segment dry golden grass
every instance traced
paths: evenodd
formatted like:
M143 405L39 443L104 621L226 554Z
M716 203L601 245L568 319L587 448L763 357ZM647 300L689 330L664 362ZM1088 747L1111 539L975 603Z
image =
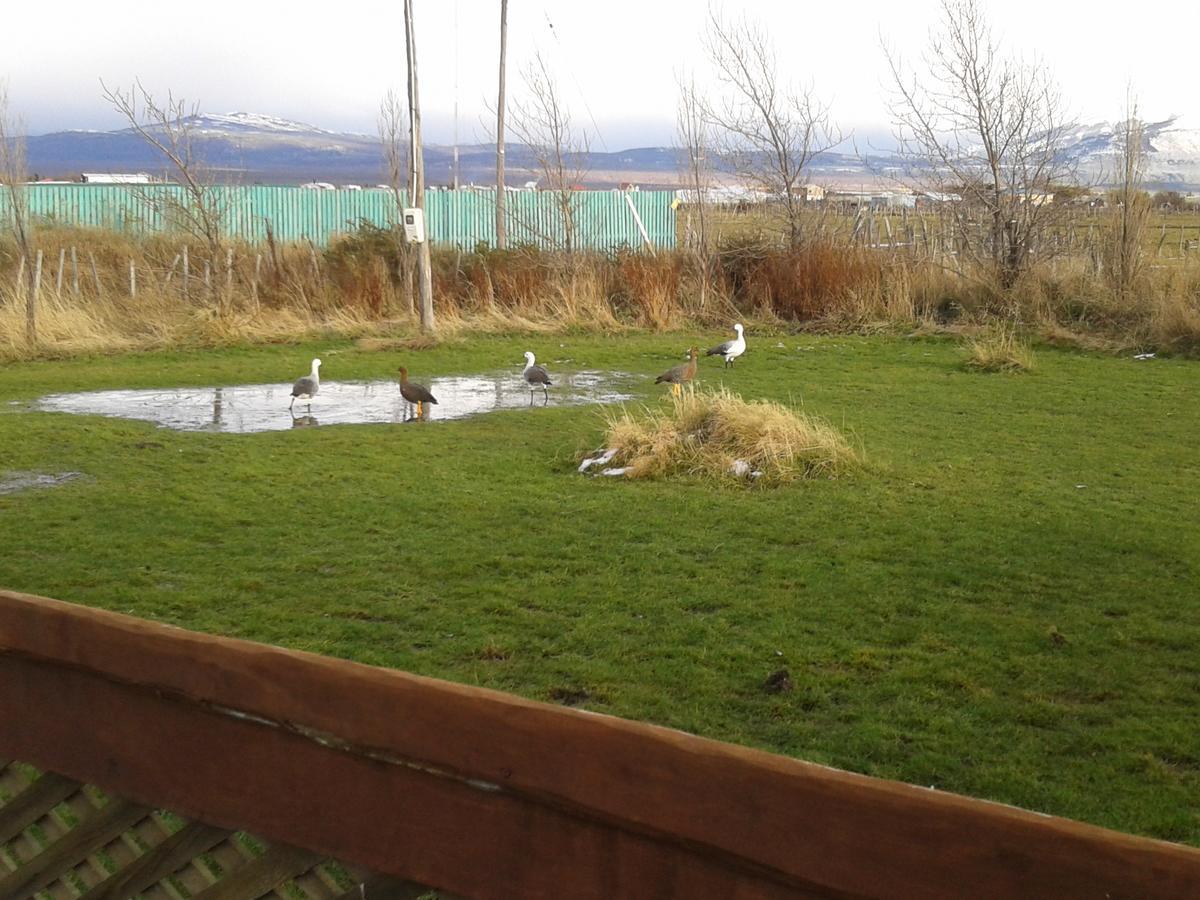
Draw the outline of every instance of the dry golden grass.
M759 328L873 332L970 328L999 321L1025 323L1054 341L1108 348L1136 347L1182 353L1200 351L1200 259L1146 267L1134 291L1119 296L1087 258L1061 259L1026 274L1016 289L1005 293L902 252L883 252L818 242L795 250L744 238L719 249L703 281L698 259L687 251L562 255L527 249L465 253L444 249L434 251L434 300L441 340L467 333L656 330L746 322ZM199 243L180 235L137 236L99 229L38 227L34 240L45 258L38 307L39 341L31 347L25 341L24 300L16 294L18 259L14 245L0 234L0 360L232 343L292 341L332 333L387 342L409 340L420 331L412 306L403 253L388 231L367 228L341 238L322 251L303 243L262 247L233 244L233 270L226 271L224 259L205 260ZM978 348L983 367L1020 368L1022 353L1009 363L990 353L991 337ZM190 247L190 279L184 291L181 260L183 247ZM137 271L137 298L129 296L130 262Z
M727 390L706 392L689 389L670 400L666 409L645 407L638 415L624 409L607 417L606 447L616 451L611 465L625 467L628 478L656 478L685 475L723 480L748 478L735 472L735 462L742 461L746 472L760 472L755 483L776 484L803 478L836 477L860 465L861 456L834 427L823 420L768 400L747 401Z
M968 338L965 344L966 356L965 366L970 369L983 372L996 372L1015 373L1033 370L1035 364L1034 355L1029 343L1017 333L1016 328L1009 324L1001 324L985 329L981 334Z

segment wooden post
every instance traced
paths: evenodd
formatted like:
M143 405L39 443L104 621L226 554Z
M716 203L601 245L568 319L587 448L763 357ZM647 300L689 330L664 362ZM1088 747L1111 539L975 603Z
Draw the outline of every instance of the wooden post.
M254 271L251 288L252 288L252 298L256 311L259 305L258 290L258 284L260 275L260 271L263 257L261 253L256 255Z
M20 296L24 291L22 287L24 275L24 271L26 262L24 254L20 257L16 282L16 287L17 291L16 296Z
M204 262L203 275L203 279L206 291L207 293L211 288L210 273L210 261L206 259Z
M188 246L185 244L182 251L182 289L184 300L188 299L189 295L189 280L190 272Z
M410 154L412 162L412 180L414 188L411 201L416 208L424 210L425 204L424 196L425 190L423 148L421 138L420 108L412 0L404 0L404 11L407 61L408 69L408 97L410 117ZM426 240L417 243L417 281L420 300L420 323L423 331L432 332L435 328L432 294L432 281L430 251L427 228Z
M43 258L43 252L40 248L36 254L33 289L27 296L26 317L26 337L29 344L33 345L37 344L36 307L40 286Z
M94 255L90 249L88 252L90 264L96 290L96 294L98 298L102 296L103 293L94 256Z
M129 261L129 288L131 300L136 298L136 272L135 263L132 256Z
M499 79L497 114L497 151L496 220L496 248L502 250L507 248L506 228L505 148L505 108L507 12L508 0L501 0L500 23L500 46Z
M72 293L77 297L79 293L79 274L77 252L75 245L71 245L71 252L72 284Z
M61 297L62 283L65 265L66 247L61 247L56 275L55 294Z
M163 284L169 284L173 276L176 267L181 259L181 254L176 254L173 260L167 275Z
M226 286L227 302L231 302L233 283L233 252L232 248L227 248L226 255Z

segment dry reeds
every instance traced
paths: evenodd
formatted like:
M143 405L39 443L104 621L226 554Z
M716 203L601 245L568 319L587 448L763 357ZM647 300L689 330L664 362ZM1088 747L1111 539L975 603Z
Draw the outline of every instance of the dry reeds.
M751 479L760 484L777 484L803 478L836 477L860 465L860 456L833 426L820 419L768 400L747 401L727 390L708 392L686 390L664 409L646 408L637 415L625 410L608 416L606 446L616 451L611 465L625 467L627 477L652 478L685 475L722 479Z
M1149 347L1180 353L1200 351L1200 262L1188 259L1169 266L1147 266L1134 284L1119 294L1085 257L1063 258L1027 273L1013 290L1002 293L917 255L818 240L794 249L745 237L718 248L706 266L697 266L686 251L560 254L525 247L506 251L436 248L433 254L434 296L441 336L468 332L665 329L742 320L784 328L877 330L976 326L998 321L1019 322L1059 336L1072 333L1095 345ZM417 332L410 267L396 233L366 224L321 250L308 243L229 246L225 258L207 259L200 243L178 234L140 236L110 230L40 225L33 238L45 261L38 294L38 345L27 344L20 256L11 240L0 236L0 359L179 346L294 340L328 333L396 340Z

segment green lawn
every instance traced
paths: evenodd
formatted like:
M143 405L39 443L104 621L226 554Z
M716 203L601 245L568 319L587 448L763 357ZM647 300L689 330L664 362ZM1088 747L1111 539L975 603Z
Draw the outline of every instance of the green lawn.
M653 374L679 362L692 336L568 337L480 338L419 353L370 353L339 343L22 364L0 370L0 470L81 471L88 477L62 487L0 496L0 585L205 630L250 638L582 706L862 772L979 796L1157 837L1200 845L1200 365L1176 359L1144 362L1039 349L1035 373L1011 376L968 373L955 343L930 339L750 335L751 351L733 371L702 359L702 383L798 404L842 426L865 452L868 467L848 478L757 491L697 482L637 483L575 475L576 452L599 443L603 421L595 408L542 408L406 426L342 426L250 435L179 434L134 421L25 412L7 403L65 389L290 381L319 353L327 380L384 376L405 362L414 376L494 370L532 349L548 367L621 369ZM790 669L794 691L768 694L762 681L781 666Z

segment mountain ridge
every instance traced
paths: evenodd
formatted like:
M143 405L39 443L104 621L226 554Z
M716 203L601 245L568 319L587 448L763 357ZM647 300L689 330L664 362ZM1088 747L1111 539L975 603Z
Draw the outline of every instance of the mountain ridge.
M367 184L386 180L380 140L376 135L328 130L315 125L260 113L234 112L191 116L195 149L219 178L232 181L285 184L314 181ZM81 172L110 171L164 172L165 160L130 127L110 131L67 130L26 138L30 171L42 176L77 178ZM1145 124L1146 181L1149 188L1200 189L1200 130L1181 127L1178 115ZM673 187L679 183L679 148L650 146L611 151L588 151L583 162L588 175L582 180L587 187L614 187L620 182L639 182L649 186ZM1116 167L1118 121L1073 125L1067 151L1090 182L1097 183ZM880 183L880 173L896 162L886 151L876 150L866 157L846 153L824 152L813 161L811 179L831 186L856 187ZM459 183L494 184L495 159L492 144L463 144L458 147ZM430 184L450 184L453 174L453 147L428 143L425 148L427 180ZM528 147L516 143L506 145L510 184L536 179L537 163Z

